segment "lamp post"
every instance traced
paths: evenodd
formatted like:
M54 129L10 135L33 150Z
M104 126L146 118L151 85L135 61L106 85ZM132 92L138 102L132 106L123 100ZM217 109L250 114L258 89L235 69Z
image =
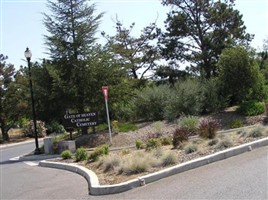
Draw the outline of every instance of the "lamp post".
M35 142L36 148L34 153L36 154L40 154L40 151L38 143L38 138L37 131L36 120L35 107L33 93L32 81L31 74L31 61L30 63L32 55L32 54L28 47L27 47L25 52L24 53L26 60L27 58L29 73L29 81L31 97L32 107L32 113L33 117L34 129Z

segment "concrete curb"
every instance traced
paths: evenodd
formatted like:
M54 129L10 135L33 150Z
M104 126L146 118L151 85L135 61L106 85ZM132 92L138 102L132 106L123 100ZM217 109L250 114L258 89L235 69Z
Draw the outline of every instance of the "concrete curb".
M31 155L25 154L27 155L23 155L9 159L11 161L38 161L43 160L57 158L61 156L59 155L44 155L46 154L38 155Z
M94 195L102 195L118 193L126 191L161 179L169 176L183 172L189 170L211 163L218 161L253 150L253 149L268 145L268 137L252 142L238 146L228 149L203 157L190 161L181 164L150 174L141 177L125 182L119 184L109 185L99 185L98 178L94 172L84 167L78 165L47 161L42 161L38 164L43 167L48 167L67 170L77 173L83 176L88 181L89 194Z

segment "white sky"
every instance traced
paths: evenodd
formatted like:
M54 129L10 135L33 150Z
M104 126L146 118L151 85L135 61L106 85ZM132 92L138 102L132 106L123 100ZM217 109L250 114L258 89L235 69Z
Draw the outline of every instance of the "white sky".
M26 47L30 48L33 54L32 61L37 61L48 56L45 53L45 48L43 35L47 33L42 22L43 18L42 12L47 12L46 1L44 0L0 0L0 53L8 56L9 58L6 62L14 64L17 69L18 69L20 65L26 65L24 58L24 52ZM113 21L117 15L120 21L122 21L124 26L128 27L133 22L135 22L134 34L140 35L140 29L155 21L158 17L157 23L160 27L164 28L164 21L169 8L162 6L160 0L94 0L96 1L90 1L96 3L97 12L105 12L100 28L100 32L103 31L112 36L115 32L115 25ZM268 35L268 0L236 0L236 9L238 9L243 16L243 20L247 28L247 33L255 34L255 38L251 45L258 49L262 49L263 41Z

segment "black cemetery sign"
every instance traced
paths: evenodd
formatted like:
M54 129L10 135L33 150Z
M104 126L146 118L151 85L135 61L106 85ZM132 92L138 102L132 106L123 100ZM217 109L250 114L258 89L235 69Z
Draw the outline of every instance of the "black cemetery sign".
M94 111L94 112L81 113L69 114L65 114L63 120L63 124L65 128L79 128L88 127L97 126L98 124L98 113Z

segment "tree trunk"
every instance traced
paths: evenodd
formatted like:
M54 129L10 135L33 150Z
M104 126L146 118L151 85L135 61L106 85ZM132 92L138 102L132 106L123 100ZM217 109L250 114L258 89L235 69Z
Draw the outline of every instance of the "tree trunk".
M5 141L9 141L10 139L8 134L8 130L5 129L5 125L1 119L1 130L4 142Z

